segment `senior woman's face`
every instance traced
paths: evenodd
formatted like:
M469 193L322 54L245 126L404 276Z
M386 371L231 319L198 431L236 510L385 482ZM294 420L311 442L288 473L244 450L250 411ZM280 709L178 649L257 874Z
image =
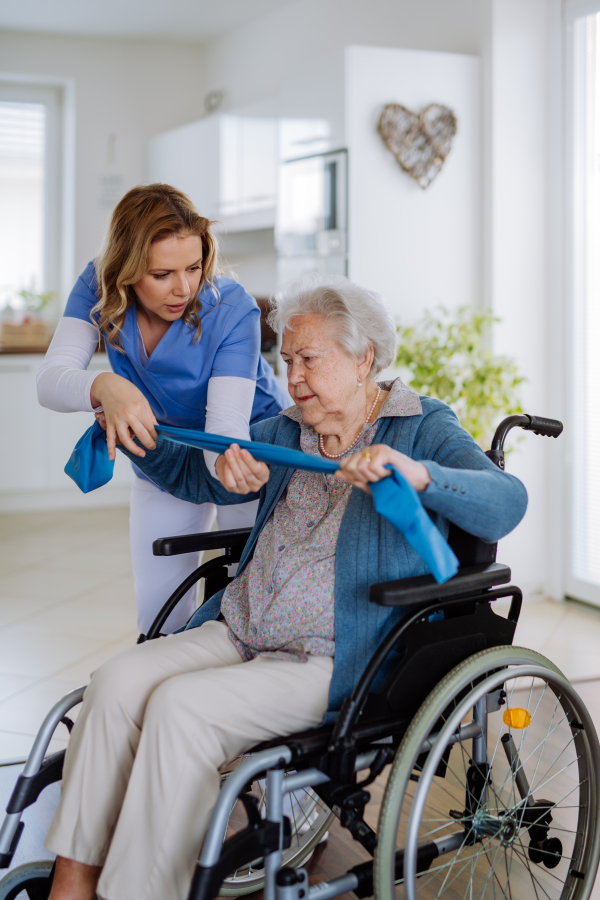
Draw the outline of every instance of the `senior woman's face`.
M319 316L307 315L296 317L290 321L291 328L283 333L281 355L287 367L288 389L291 397L301 410L305 422L314 427L343 418L350 405L349 401L356 395L358 376L357 362L340 348L335 339L335 322Z

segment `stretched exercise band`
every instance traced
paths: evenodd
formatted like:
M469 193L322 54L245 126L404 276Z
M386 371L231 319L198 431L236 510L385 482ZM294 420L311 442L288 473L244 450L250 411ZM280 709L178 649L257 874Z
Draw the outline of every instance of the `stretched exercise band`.
M458 562L455 555L424 509L417 493L403 475L393 466L388 466L392 475L370 485L376 511L399 530L428 567L439 584L446 581L458 571ZM251 441L235 440L230 437L192 430L157 425L158 435L172 442L201 449L222 453L234 443L250 451L255 459L270 464L322 473L334 473L341 467L336 462L277 445ZM109 460L105 434L97 422L78 441L65 470L85 494L105 484L112 478L114 464Z

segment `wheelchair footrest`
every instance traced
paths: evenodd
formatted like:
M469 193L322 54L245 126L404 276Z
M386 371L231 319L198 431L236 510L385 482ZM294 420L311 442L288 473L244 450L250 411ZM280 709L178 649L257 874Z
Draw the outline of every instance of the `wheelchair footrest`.
M252 822L243 830L224 841L219 860L209 868L198 863L195 870L188 900L214 900L218 895L224 879L234 871L278 849L280 838L280 824L263 819L260 823ZM288 818L284 816L283 839L283 849L288 849L291 844L291 824Z
M29 776L20 775L7 805L6 812L10 814L19 813L35 802L44 788L51 784L61 780L66 750L61 750L46 758L35 775Z

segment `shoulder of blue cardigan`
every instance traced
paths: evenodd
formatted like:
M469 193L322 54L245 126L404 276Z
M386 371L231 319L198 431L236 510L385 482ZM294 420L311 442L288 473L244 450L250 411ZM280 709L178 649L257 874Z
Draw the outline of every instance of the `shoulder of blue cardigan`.
M285 446L293 446L295 436L296 442L299 448L300 431L300 427L298 423L285 416L279 415L263 420L251 425L250 434L251 440Z
M444 413L445 426L462 430L455 414L448 405L437 399L423 395L418 395L421 406L421 412L416 410L408 415L381 417L378 431L376 437L384 431L388 433L388 426L394 426L389 434L392 439L397 435L400 442L400 436L404 431L413 433L424 421L434 413ZM263 420L251 426L250 431L251 439L267 443L280 444L284 446L294 446L295 440L299 447L300 434L300 424L296 417L291 417L280 413L279 415Z

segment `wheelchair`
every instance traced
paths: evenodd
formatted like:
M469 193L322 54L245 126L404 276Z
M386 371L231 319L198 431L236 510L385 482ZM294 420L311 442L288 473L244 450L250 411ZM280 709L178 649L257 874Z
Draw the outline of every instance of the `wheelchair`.
M496 545L485 543L452 525L448 540L461 562L457 575L440 586L428 575L370 586L370 603L401 608L403 615L386 636L345 701L335 723L260 744L223 771L220 795L193 874L188 900L212 900L220 894L236 896L264 887L265 900L326 900L352 891L357 897L470 900L589 900L600 858L600 745L591 717L571 684L553 663L532 650L511 646L522 603L522 591L510 582L510 568L496 562ZM21 815L47 785L60 780L65 751L44 756L54 730L83 696L84 687L65 696L46 716L10 800L0 834L0 867L9 867L23 829ZM188 590L204 577L206 598L231 581L230 568L238 562L251 529L160 539L153 546L157 556L220 549L224 554L200 566L171 596L143 640L157 639L168 615ZM370 857L326 882L310 886L304 864L335 818ZM0 883L0 900L16 900L22 890L32 900L48 897L53 864L49 861L13 868ZM528 415L513 415L501 422L487 455L504 470L504 440L513 426L555 438L563 431L561 422ZM383 792L378 816L368 807L374 789ZM385 662L389 673L377 691L372 685ZM507 615L494 611L493 603L506 599Z

